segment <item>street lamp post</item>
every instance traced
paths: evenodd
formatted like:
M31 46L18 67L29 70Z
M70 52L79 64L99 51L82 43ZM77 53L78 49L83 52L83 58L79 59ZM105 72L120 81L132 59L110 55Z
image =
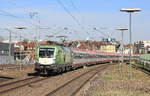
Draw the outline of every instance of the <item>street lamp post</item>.
M129 63L129 78L133 77L132 76L132 71L131 66L132 68L131 63L131 56L132 52L131 54L132 50L132 39L131 26L131 14L134 12L138 12L142 10L139 8L124 8L120 9L121 12L125 12L129 13L129 26L130 40L130 50Z
M21 43L20 46L20 53L19 51L20 55L20 71L22 69L22 65L21 52ZM18 30L26 29L26 27L15 27L15 29L20 29ZM20 33L20 44L21 42L21 31Z
M8 59L9 63L10 65L11 63L11 53L12 55L11 48L11 35L12 31L9 29L4 29L8 31L9 31L9 61Z
M122 31L121 32L121 58L122 56L120 66L119 67L121 72L122 65L124 62L124 53L123 55L124 51L123 53L124 49L124 44L123 39L124 35L123 37L124 34L122 33L126 30L129 30L126 28L117 28L116 30Z

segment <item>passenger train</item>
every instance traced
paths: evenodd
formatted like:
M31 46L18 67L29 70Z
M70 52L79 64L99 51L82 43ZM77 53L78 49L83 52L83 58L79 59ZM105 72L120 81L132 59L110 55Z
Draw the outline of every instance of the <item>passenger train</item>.
M117 61L117 62L119 61L119 57L121 57L121 55L115 54L117 55L107 54L101 54L97 52L93 54L94 53L90 54L85 52L86 53L80 52L74 52L69 48L64 46L58 45L39 45L36 47L35 54L35 71L40 74L42 73L47 74L59 73L73 69L80 67L82 67L88 65L95 65L95 60L97 60L99 60L97 63L97 61L96 62L96 65L99 62L102 63ZM81 63L75 64L73 63L75 59L78 61L80 60L78 59L82 59L82 58L88 62L89 62L89 64ZM123 57L125 58L124 60L128 59L127 55ZM138 56L133 56L134 58L138 58ZM103 58L103 62L102 60Z

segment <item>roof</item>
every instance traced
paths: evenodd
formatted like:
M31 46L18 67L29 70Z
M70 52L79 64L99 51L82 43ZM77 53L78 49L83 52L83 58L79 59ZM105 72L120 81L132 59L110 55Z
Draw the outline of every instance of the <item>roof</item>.
M1 43L0 41L0 50L9 50L9 43ZM12 48L14 47L12 46L11 46ZM13 44L12 43L12 45L13 45Z
M25 47L35 47L36 45L36 44L32 42L32 43L20 42L19 42L15 44L20 44L24 46ZM45 41L42 41L38 43L41 45L49 44L49 43Z
M20 42L16 43L19 44L20 46L20 44L26 47L35 47L35 43L29 43Z

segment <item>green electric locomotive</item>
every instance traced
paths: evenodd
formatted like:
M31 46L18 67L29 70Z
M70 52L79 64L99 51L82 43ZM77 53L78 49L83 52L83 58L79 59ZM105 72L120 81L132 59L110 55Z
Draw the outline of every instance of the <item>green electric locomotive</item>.
M70 48L58 45L40 45L36 47L35 54L36 54L35 57L36 57L35 64L35 71L37 71L39 73L49 74L52 73L57 72L57 73L65 71L72 67L73 60L72 53L71 49Z

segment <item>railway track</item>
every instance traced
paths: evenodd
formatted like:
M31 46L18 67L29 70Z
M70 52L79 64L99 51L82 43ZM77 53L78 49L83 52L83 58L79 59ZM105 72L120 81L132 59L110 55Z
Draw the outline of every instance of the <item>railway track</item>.
M12 91L18 88L20 88L28 85L32 83L35 83L46 79L48 78L40 77L29 77L31 78L27 78L20 80L16 81L3 84L0 85L0 95L1 95L8 92Z
M150 75L150 71L145 69L141 67L139 67L135 65L132 64L132 67L137 69L138 70L143 72L149 75Z
M9 64L1 64L0 66L0 70L8 69L19 68L19 65Z
M3 64L1 65L0 66L0 70L15 69L19 69L22 68L33 67L33 65L21 65L20 67L20 64L5 64L7 65Z
M75 96L86 83L93 77L98 73L101 72L106 69L109 65L102 65L102 66L95 68L86 72L82 74L77 77L76 77L64 84L55 89L49 93L44 96Z

